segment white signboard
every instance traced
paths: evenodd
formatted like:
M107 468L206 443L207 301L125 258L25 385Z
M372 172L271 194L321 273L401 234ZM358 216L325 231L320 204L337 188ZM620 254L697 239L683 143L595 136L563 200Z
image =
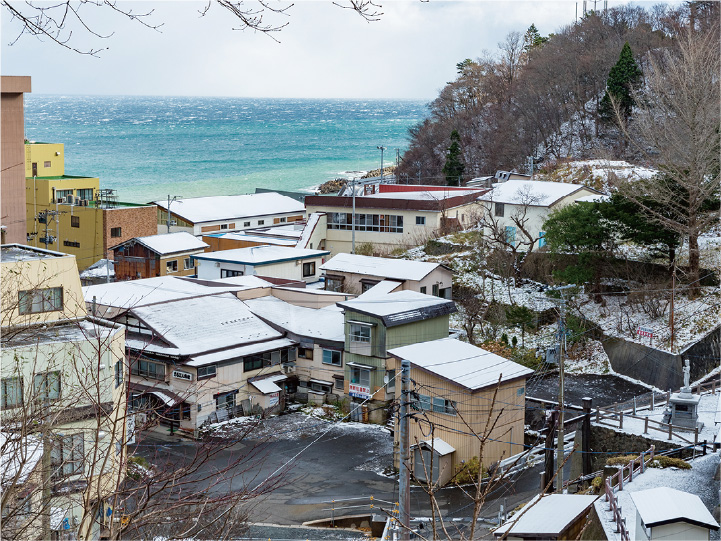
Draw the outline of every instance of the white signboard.
M369 387L363 386L356 384L349 384L349 395L353 397L365 399L371 398L370 389Z
M279 401L279 394L278 392L274 392L269 395L269 407L272 407L278 405Z
M177 370L174 370L172 373L173 377L184 380L188 381L192 381L194 376L190 373L185 372Z

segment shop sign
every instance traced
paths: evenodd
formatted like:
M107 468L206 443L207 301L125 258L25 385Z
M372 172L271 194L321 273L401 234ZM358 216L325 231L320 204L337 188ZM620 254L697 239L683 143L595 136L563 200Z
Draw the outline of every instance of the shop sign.
M192 381L194 376L190 373L184 372L185 371L174 370L172 373L173 377L179 379L187 381Z
M351 383L349 386L349 395L356 398L367 399L371 398L370 389L369 387L363 386L356 384Z
M269 407L272 407L278 405L279 401L279 394L278 392L274 392L269 395Z

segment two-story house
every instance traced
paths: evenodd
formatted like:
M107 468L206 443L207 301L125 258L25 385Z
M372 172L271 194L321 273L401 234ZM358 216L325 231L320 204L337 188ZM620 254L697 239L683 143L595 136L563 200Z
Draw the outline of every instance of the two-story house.
M355 420L366 420L364 412L368 412L367 420L374 422L385 421L382 406L385 401L394 399L396 382L393 371L387 369L388 350L410 344L449 337L449 316L457 310L453 301L411 291L401 291L383 295L367 294L351 300L337 303L344 311L345 333L345 363L344 386L345 393L351 397L351 417Z
M124 478L124 456L127 439L125 414L127 370L125 355L125 329L120 325L87 316L75 256L16 244L2 246L2 347L0 367L0 419L5 432L2 454L36 447L41 442L45 456L49 452L49 463L42 463L38 483L25 483L21 477L3 477L3 490L18 493L29 506L38 505L44 510L52 509L56 520L44 526L42 536L58 536L61 529L80 538L97 538L101 535L102 519L111 504L112 495ZM35 453L14 454L16 471L31 474L36 467L30 463ZM3 497L3 515L15 502Z
M524 451L525 380L533 371L519 364L454 338L446 338L389 349L388 354L392 360L389 365L395 374L400 374L400 360L410 360L411 390L416 398L411 407L425 420L425 424L409 423L409 429L412 453L412 470L417 480L443 484L452 479L458 468L477 456L485 466ZM397 400L401 399L401 382L397 376L395 388ZM394 444L398 446L400 433L396 429Z
M137 237L124 242L111 248L113 252L115 276L117 280L131 280L141 278L148 278L166 275L191 276L196 274L195 264L191 256L202 253L209 245L185 231L167 234L161 234L144 237Z

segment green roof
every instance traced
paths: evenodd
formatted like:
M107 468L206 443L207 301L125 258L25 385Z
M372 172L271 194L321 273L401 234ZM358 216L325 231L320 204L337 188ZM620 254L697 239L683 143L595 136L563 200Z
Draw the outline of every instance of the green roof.
M41 180L59 180L70 179L68 180L75 179L87 179L100 178L96 176L90 176L68 175L60 175L58 176L40 176L34 177L30 176L25 178L28 180L35 178Z

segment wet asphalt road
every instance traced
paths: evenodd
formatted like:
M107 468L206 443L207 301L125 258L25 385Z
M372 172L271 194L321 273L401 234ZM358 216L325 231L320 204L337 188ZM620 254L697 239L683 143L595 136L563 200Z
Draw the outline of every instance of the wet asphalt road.
M596 375L567 375L565 376L564 395L564 402L581 406L583 397L593 397L593 406L603 406L632 399L635 396L640 396L650 392L646 387L630 382L622 378L611 375L600 376ZM541 378L530 378L527 384L527 396L549 400L558 400L558 371Z

